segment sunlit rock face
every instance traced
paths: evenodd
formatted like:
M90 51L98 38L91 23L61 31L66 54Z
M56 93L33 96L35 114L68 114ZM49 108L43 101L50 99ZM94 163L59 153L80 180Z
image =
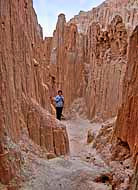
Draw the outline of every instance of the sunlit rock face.
M118 117L116 125L116 130L115 132L117 137L121 139L123 142L127 142L130 148L131 152L131 154L134 156L135 162L138 158L138 110L138 27L136 27L136 28L132 34L129 41L129 45L128 60L126 72L123 85L123 99L121 108L119 110Z
M57 155L65 154L69 151L65 149L68 147L68 138L66 133L66 129L56 122L54 118L43 111L36 111L32 106L32 100L35 101L40 110L46 109L50 112L50 100L49 102L51 78L49 75L48 64L49 60L47 58L49 54L49 49L50 39L43 41L42 30L37 21L36 15L34 11L32 1L28 0L1 0L0 3L0 182L6 184L15 177L20 167L18 161L20 158L20 152L15 150L15 148L11 148L11 145L19 142L21 138L23 129L27 129L29 132L29 137L36 143L45 147L48 151L52 151ZM39 135L40 129L45 139L40 140L41 136ZM50 140L48 135L52 136ZM45 54L44 48L46 52Z
M115 0L117 1L109 0L105 0L100 6L96 7L89 11L88 12L80 11L79 15L73 16L75 17L70 20L70 23L75 23L77 26L80 33L86 33L88 29L89 25L91 25L92 22L99 22L103 29L104 27L106 30L108 25L116 15L120 15L122 17L125 24L128 30L132 31L134 29L138 22L138 4L137 0Z

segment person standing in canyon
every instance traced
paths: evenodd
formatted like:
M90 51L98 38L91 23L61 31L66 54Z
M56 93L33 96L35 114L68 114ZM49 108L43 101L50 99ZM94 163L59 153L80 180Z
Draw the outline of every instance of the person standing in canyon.
M58 95L54 97L54 99L56 106L56 116L58 120L61 120L62 112L64 104L64 97L62 93L62 90L59 90L58 93Z

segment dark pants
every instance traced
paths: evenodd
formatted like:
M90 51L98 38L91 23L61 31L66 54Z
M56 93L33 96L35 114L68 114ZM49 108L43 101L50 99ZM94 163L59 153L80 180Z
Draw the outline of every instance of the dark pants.
M61 120L61 118L63 107L56 107L56 116L58 120Z

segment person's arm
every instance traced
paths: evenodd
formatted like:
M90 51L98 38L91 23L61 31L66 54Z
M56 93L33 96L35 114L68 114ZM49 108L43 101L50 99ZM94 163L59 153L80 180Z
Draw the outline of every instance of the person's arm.
M62 99L64 105L64 96L62 96Z
M55 98L54 96L54 100L57 104L60 100L60 99L57 95Z

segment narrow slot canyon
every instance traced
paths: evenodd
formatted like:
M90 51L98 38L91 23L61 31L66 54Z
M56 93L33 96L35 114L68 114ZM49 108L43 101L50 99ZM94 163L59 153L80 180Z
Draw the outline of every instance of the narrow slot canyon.
M138 0L106 0L98 6L88 11L80 11L78 15L67 21L64 13L58 15L56 27L52 37L44 37L42 26L39 24L33 0L0 0L0 190L138 190ZM60 122L56 117L56 109L55 100L58 90L62 90L64 98L64 105L63 112Z

